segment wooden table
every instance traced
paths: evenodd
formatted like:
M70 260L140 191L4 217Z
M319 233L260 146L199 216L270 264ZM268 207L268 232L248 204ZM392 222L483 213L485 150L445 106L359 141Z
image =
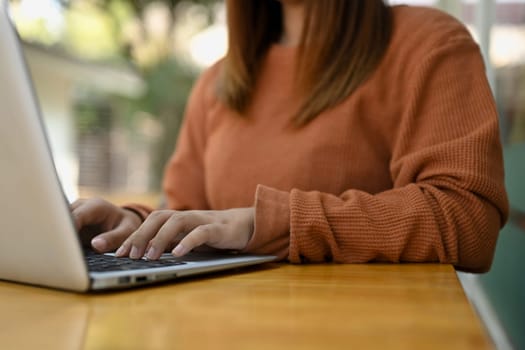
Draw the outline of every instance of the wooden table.
M486 335L480 322L468 302L451 266L429 264L308 265L268 264L204 277L188 279L173 283L114 293L81 295L8 283L0 283L0 349L260 349L266 350L281 349L476 349L492 348L492 344Z

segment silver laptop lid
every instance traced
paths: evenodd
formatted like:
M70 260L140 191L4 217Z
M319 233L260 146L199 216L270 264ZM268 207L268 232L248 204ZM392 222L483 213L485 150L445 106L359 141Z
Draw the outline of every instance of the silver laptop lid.
M0 170L0 279L78 291L86 291L89 287L89 279L78 238L75 231L68 204L64 196L53 163L42 120L17 36L8 16L6 0L0 0L0 159L2 163Z

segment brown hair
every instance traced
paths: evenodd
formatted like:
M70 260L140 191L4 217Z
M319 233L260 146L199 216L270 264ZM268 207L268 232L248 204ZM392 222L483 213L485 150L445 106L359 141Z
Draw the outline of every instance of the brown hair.
M308 123L324 110L339 103L353 92L372 72L376 68L388 45L391 29L391 18L388 6L381 0L304 0L305 12L305 21L299 48L296 85L303 101L294 119L294 123L299 126ZM269 47L280 39L282 32L282 6L277 0L226 0L229 35L229 48L224 60L218 87L218 94L225 104L242 115L250 101L257 77L260 64Z

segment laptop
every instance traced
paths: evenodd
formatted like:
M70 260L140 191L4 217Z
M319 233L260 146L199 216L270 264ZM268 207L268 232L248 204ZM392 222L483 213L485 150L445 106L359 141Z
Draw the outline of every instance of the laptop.
M44 125L17 34L8 16L7 1L0 0L0 159L2 163L0 170L0 280L10 281L80 292L128 287L175 279L180 277L262 263L275 260L275 256L265 256L234 254L214 254L198 255L194 252L178 260L167 253L158 261L134 260L101 254L87 253L82 246L75 228L68 203L60 184L53 160ZM88 261L106 259L93 268L88 268ZM112 267L115 262L123 266Z

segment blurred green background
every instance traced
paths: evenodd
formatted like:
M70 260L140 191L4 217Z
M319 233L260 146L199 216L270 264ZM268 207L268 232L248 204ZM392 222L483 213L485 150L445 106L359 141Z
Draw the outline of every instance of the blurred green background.
M159 193L164 164L173 151L186 101L193 82L201 71L224 53L226 43L224 28L217 28L216 23L225 21L222 2L210 0L125 1L121 0L14 0L10 2L10 12L24 41L25 51L48 126L62 179L68 189L70 199L82 195L117 193ZM50 76L60 77L67 81L67 89L61 89L67 99L52 101L47 90L57 88ZM43 67L43 55L50 63ZM69 73L65 73L65 65L71 68ZM100 83L94 83L100 75Z

